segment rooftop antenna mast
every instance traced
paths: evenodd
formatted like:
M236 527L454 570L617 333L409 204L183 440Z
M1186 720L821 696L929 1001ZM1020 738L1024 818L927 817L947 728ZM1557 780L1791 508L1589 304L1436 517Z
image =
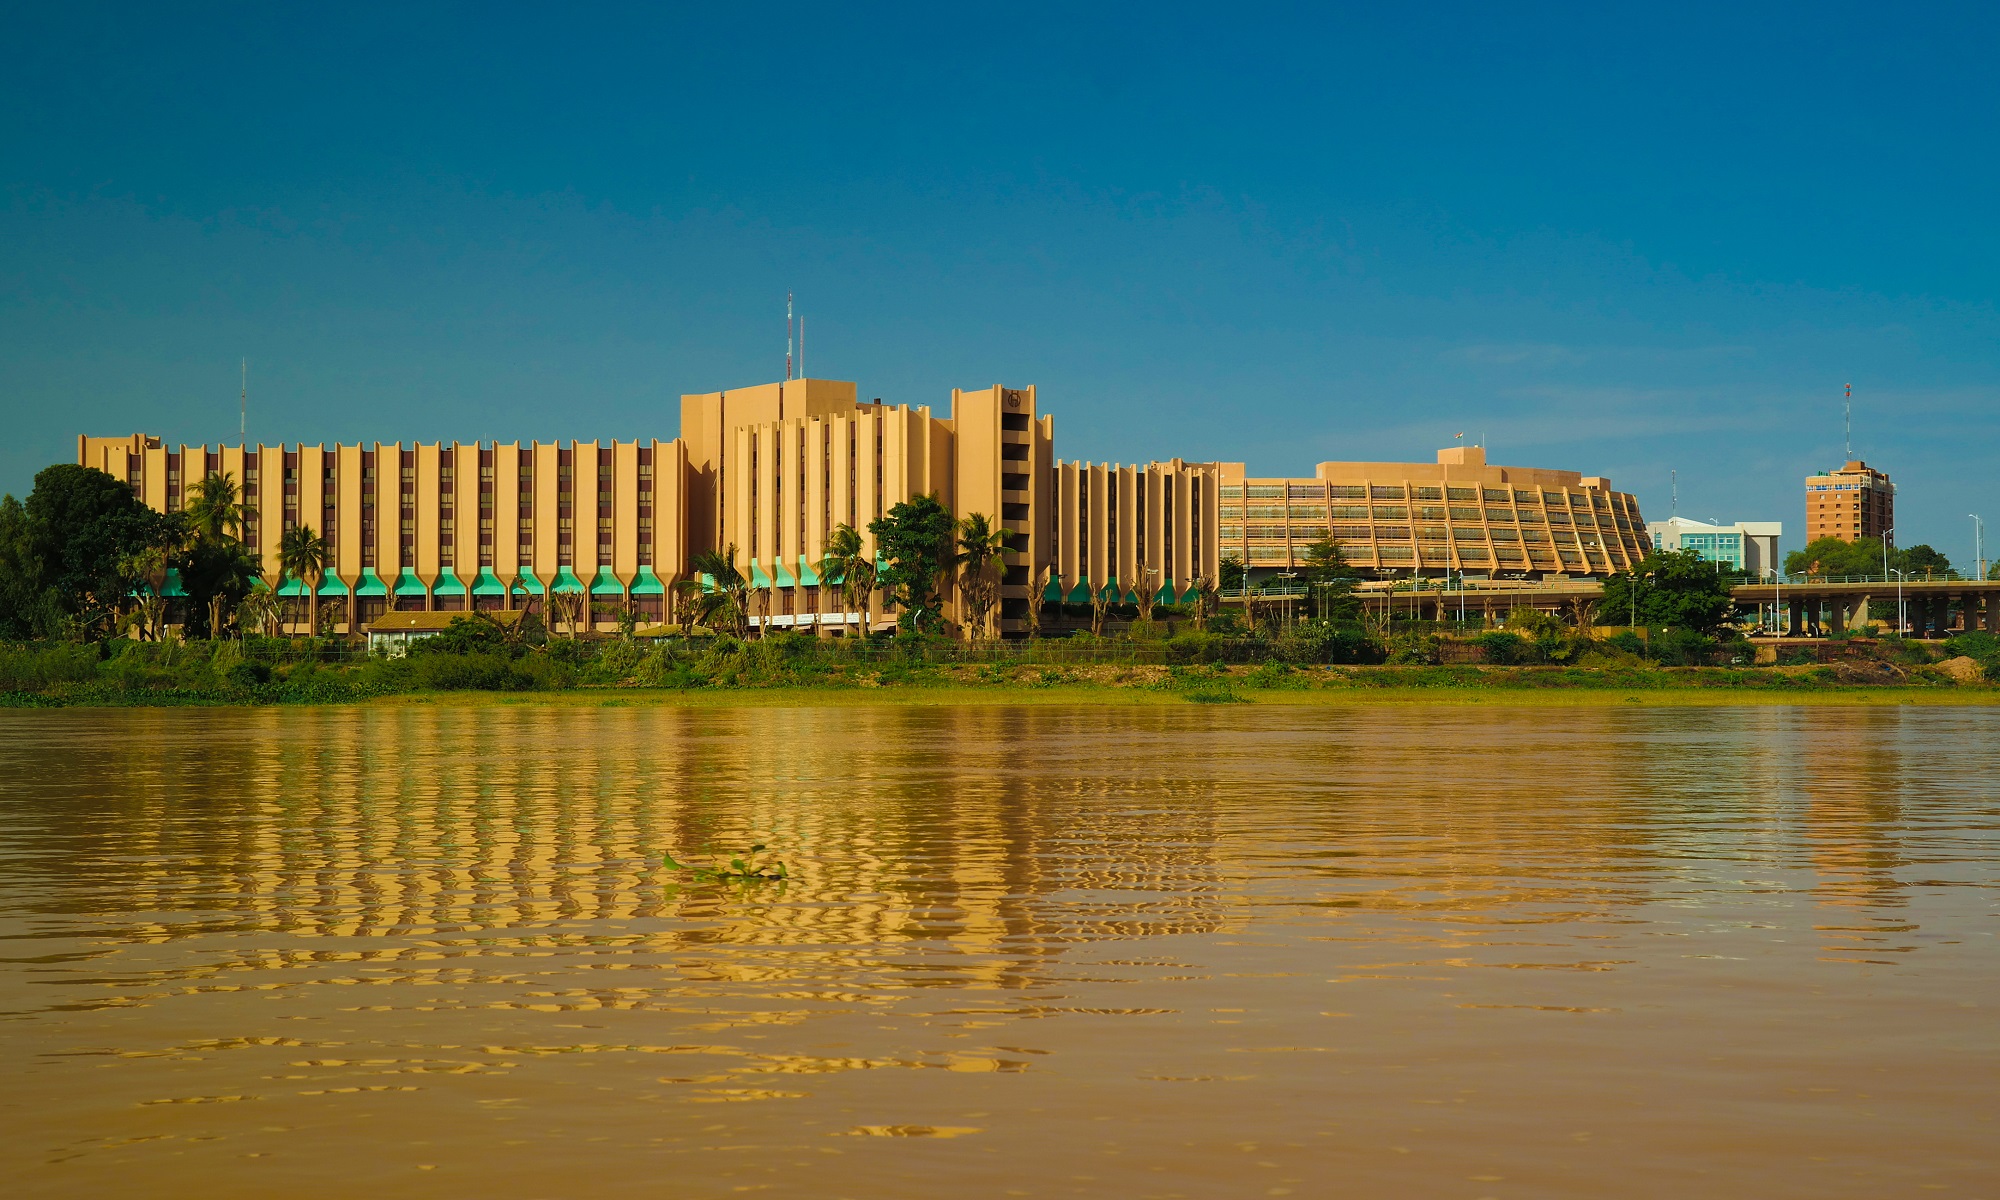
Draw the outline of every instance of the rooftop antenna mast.
M793 377L793 295L788 291L787 298L787 338L785 379L789 382Z
M1852 461L1851 428L1851 400L1852 388L1851 383L1846 384L1844 402L1844 433L1846 452L1844 461Z
M241 380L239 426L239 441L247 444L247 356L241 362Z
M1671 499L1670 518L1677 518L1677 470L1672 470L1670 474Z

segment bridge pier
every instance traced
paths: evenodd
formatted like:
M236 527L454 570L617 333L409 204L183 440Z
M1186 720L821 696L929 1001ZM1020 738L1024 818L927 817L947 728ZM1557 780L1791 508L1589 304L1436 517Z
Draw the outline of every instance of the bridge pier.
M1802 637L1806 635L1805 611L1805 600L1795 595L1789 600L1789 621L1788 636L1797 637Z
M1828 621L1828 628L1831 633L1837 635L1845 632L1845 616L1846 602L1845 597L1835 596L1829 598L1828 603L1829 614Z
M1985 615L1984 627L1987 632L2000 635L2000 603L1989 593L1985 598Z

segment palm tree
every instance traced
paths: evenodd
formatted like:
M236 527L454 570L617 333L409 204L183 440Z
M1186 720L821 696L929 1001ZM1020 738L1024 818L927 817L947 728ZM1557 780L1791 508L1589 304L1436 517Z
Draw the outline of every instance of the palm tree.
M737 547L732 542L725 551L705 550L692 558L690 566L697 575L709 575L713 582L713 591L703 593L702 604L705 625L710 615L720 613L729 616L739 638L747 636L749 582L735 565Z
M329 547L324 536L310 526L296 525L282 535L279 545L279 587L281 591L286 575L297 575L308 587L308 624L309 634L318 630L318 592L329 558Z
M582 592L564 591L552 593L550 601L553 624L568 624L569 636L575 638L587 607L586 598Z
M238 536L243 526L244 512L236 482L227 472L209 474L194 486L194 494L187 506L187 512L197 536L213 541Z
M1158 591L1152 587L1151 580L1160 574L1159 569L1146 567L1141 563L1138 569L1140 583L1136 593L1139 620L1145 624L1150 625Z
M1052 574L1053 568L1046 565L1035 574L1026 612L1026 632L1030 638L1038 637L1041 631L1041 620L1047 586Z
M280 600L275 591L267 587L256 587L242 600L237 609L237 618L240 628L246 632L253 627L261 629L269 635L281 616Z
M670 598L674 611L673 622L679 624L684 639L691 636L691 628L697 618L702 589L699 579L689 577L675 580L670 592Z
M1193 586L1197 594L1196 619L1197 629L1205 631L1207 622L1219 606L1219 596L1214 580L1204 574L1195 579Z
M842 522L829 535L825 554L818 569L823 573L838 576L842 590L844 611L855 611L858 600L861 619L860 634L866 638L872 625L872 599L876 572L875 565L866 553L862 537L851 525Z
M986 514L973 512L960 519L957 526L958 552L964 606L970 618L966 625L969 637L977 638L987 635L987 619L998 601L1000 570L1010 533L1004 526L996 526Z

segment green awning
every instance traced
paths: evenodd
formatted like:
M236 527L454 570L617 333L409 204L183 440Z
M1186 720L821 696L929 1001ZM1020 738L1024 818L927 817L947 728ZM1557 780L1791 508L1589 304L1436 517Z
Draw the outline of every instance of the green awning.
M163 597L172 598L184 598L187 594L182 584L180 574L177 569L167 569L159 594Z
M1176 595L1171 583L1164 583L1154 597L1154 603L1171 605L1176 603Z
M756 558L751 558L750 563L750 570L749 585L753 588L767 589L773 586L770 578L763 570Z
M543 584L531 570L524 570L518 572L511 586L512 593L516 595L535 595L543 591Z
M1063 590L1059 578L1052 575L1045 589L1042 599L1044 603L1061 603L1064 598Z
M655 575L650 566L641 565L630 590L632 595L663 595L666 589L664 584Z
M301 578L288 576L278 589L278 594L289 597L306 597L311 594L311 590Z
M797 575L798 585L808 587L817 587L822 585L822 580L803 554L799 559L800 567Z
M624 594L624 587L609 567L600 566L591 584L590 594L601 596L617 596L622 598Z
M400 573L393 586L393 593L397 596L422 596L427 594L423 584L412 572L405 570Z
M442 596L464 596L467 590L463 582L459 580L452 568L444 568L432 588L433 595Z
M557 593L582 593L587 590L569 566L559 566L550 591Z
M489 568L481 567L471 587L472 594L476 596L505 596L507 588Z
M1091 600L1091 589L1087 578L1080 578L1078 582L1070 591L1067 597L1067 602L1073 604L1088 604Z
M717 589L716 582L714 576L707 573L700 573L697 578L703 593L714 593Z
M797 581L783 559L777 559L773 565L774 584L778 587L792 588L797 586Z
M330 597L345 598L348 594L348 586L337 576L330 573L324 576L318 591L321 596Z
M354 589L356 597L387 597L388 588L376 573L374 568L364 567Z
M1182 596L1180 602L1186 604L1198 603L1201 598L1201 592L1198 586L1192 584Z
M1098 593L1100 597L1115 603L1125 602L1126 597L1117 580L1114 577L1106 583Z

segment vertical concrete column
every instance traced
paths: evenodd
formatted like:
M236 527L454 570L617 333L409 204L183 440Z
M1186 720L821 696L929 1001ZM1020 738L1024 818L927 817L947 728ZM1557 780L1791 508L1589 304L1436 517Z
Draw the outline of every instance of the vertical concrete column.
M1987 632L2000 634L2000 597L1988 591L1985 595L1984 610L1984 626Z
M1946 594L1939 594L1933 598L1933 617L1936 636L1941 639L1947 636L1950 626L1950 597Z
M1828 603L1829 613L1829 631L1835 635L1845 631L1845 619L1846 601L1845 597L1837 595L1831 596Z
M1804 636L1805 630L1805 601L1796 595L1788 601L1789 619L1787 636L1798 637Z

